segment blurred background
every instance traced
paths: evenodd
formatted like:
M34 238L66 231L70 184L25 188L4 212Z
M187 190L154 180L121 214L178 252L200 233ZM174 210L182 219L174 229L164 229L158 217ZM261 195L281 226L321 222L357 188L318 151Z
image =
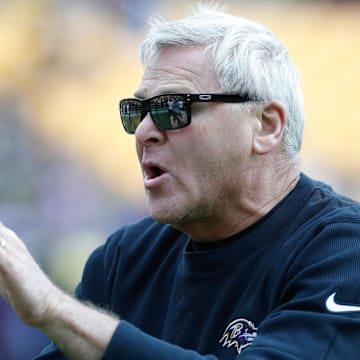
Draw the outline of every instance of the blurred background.
M159 13L166 17L177 18L186 14L193 1L137 0L0 0L0 221L14 229L25 242L36 259L55 282L67 291L72 292L80 278L84 263L93 248L105 241L107 236L123 224L137 219L146 214L140 173L134 150L134 137L124 134L118 114L118 99L132 95L141 78L141 68L138 58L138 48L145 30L145 20L150 15ZM309 175L328 182L338 191L360 200L360 120L360 5L354 1L234 1L222 1L230 11L261 22L273 29L288 47L302 77L306 109L306 124L302 155L304 169ZM0 360L17 360L28 359L37 354L48 341L40 332L21 323L7 305L0 299Z

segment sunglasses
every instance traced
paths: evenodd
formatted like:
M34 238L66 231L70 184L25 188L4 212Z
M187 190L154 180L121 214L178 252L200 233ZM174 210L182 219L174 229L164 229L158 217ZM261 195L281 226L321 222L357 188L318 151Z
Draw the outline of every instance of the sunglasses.
M195 102L215 102L238 103L247 102L253 100L246 95L214 94L165 94L146 99L129 98L121 100L119 104L120 115L123 126L126 132L130 134L134 134L138 126L149 112L154 124L162 131L176 130L188 126L191 122L191 104Z

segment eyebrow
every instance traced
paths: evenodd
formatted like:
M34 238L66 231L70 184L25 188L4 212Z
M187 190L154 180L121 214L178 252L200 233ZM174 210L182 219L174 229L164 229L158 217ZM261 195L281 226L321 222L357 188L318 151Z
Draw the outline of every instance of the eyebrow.
M170 89L171 88L164 88L166 87L162 88L164 89L160 88L158 93L152 96L151 97L156 96L164 95L169 94L189 94L194 93L194 90L190 91L189 89L179 88L178 89L174 88ZM140 99L142 99L151 98L142 96L142 93L147 91L146 90L145 88L140 88L134 93L134 97Z
M134 97L140 99L144 99L146 98L141 95L143 91L142 90L138 90L134 93Z

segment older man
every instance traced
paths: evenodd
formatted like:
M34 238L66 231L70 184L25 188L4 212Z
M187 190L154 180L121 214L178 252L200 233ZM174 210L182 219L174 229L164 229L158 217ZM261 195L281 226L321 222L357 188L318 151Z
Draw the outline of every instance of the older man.
M359 359L360 349L360 205L354 201L336 194L329 186L311 179L301 172L298 155L301 143L303 124L303 103L298 76L286 49L270 30L259 24L201 5L190 17L170 22L159 20L154 22L142 46L143 78L133 98L121 100L119 108L123 125L128 133L135 135L137 152L142 170L150 217L121 228L90 256L74 298L64 293L51 283L38 267L22 243L12 231L1 225L0 262L1 293L25 322L39 328L54 341L37 359L133 359L150 360L175 359L192 360L199 359ZM183 105L177 109L182 121L173 121L168 101Z

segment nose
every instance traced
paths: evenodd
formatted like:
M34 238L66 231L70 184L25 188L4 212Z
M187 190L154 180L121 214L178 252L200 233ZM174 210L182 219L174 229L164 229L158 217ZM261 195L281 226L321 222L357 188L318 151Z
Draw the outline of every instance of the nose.
M135 137L138 143L139 143L146 147L152 145L161 143L165 141L166 137L165 132L157 128L148 112L136 129L135 133Z

